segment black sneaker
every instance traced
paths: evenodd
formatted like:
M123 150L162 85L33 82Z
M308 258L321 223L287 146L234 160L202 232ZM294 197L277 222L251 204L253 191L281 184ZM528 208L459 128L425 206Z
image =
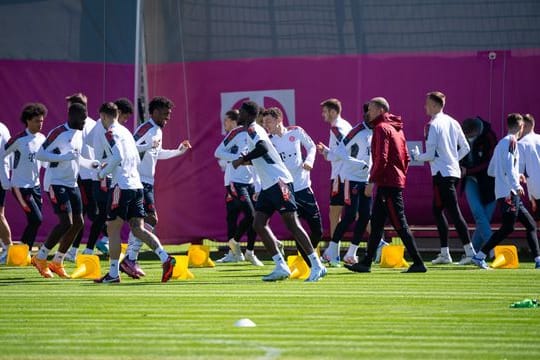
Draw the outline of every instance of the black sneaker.
M343 266L347 269L354 272L363 273L367 273L371 272L371 267L362 263L363 262L358 262L360 263L352 264L353 265L346 264Z
M99 279L94 280L95 283L120 283L120 277L111 277L108 272L106 275Z
M423 273L427 272L427 268L425 267L423 263L414 263L406 270L402 272L405 273Z

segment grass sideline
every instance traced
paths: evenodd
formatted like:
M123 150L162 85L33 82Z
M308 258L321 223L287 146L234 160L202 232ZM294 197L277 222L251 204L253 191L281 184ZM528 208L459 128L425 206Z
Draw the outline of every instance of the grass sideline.
M540 295L539 272L532 263L522 263L519 270L482 271L470 266L429 266L427 274L402 274L396 269L384 269L374 266L372 274L354 274L342 268L330 269L327 277L317 283L289 280L277 283L263 283L260 277L271 270L270 262L262 269L246 264L220 264L215 268L191 268L196 278L190 281L173 280L165 285L160 283L161 266L157 260L143 260L142 264L148 275L142 280L131 280L124 275L119 285L98 285L86 280L42 279L33 267L0 267L0 359L149 359L356 359L360 358L407 359L429 358L450 359L538 359L540 355L538 332L540 325L540 309L509 309L510 303ZM249 318L258 325L254 328L237 328L232 325L240 318ZM101 260L102 272L106 271L109 262ZM74 265L68 264L68 273L74 269Z

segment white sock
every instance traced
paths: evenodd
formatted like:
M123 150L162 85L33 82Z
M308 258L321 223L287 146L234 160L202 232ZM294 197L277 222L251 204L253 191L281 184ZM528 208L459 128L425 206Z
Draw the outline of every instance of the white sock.
M254 254L254 250L249 250L247 248L245 252L246 256L253 256Z
M159 256L161 262L164 263L166 262L169 257L169 255L162 246L161 246L157 248L153 251Z
M335 243L337 242L330 241L328 248L329 253L332 257L333 258L339 257L339 254L340 242Z
M62 264L63 261L65 256L65 253L60 253L62 252L57 251L52 261L57 263Z
M358 247L359 246L351 243L349 247L346 255L349 256L355 256L357 252Z
M441 255L444 257L450 257L449 248L450 247L441 247Z
M114 278L118 277L119 275L119 260L117 259L115 260L111 259L110 262L110 266L109 275Z
M271 258L275 262L276 266L277 267L288 268L287 264L286 264L284 259L280 252L279 252Z
M36 256L37 259L42 260L46 260L49 253L50 253L51 249L46 248L45 245L42 245L38 252Z
M475 255L476 254L473 246L472 243L468 243L463 246L465 251L465 253L467 257L471 257Z
M487 256L486 254L481 251L477 252L479 253L476 253L475 257L478 259L484 260Z
M87 248L83 250L82 254L87 255L93 255L94 252L93 249L92 249Z
M320 259L315 251L309 255L308 256L309 260L310 259L312 266L313 268L313 266L321 268L323 267L322 262L321 264Z
M141 248L143 243L140 239L136 238L132 232L130 232L128 238L128 247L126 252L129 260L136 261Z
M379 245L380 246L384 246L390 244L383 239L385 238L381 238Z
M538 257L535 257L535 262L540 262L540 256L536 256Z
M78 250L78 248L76 247L71 247L68 251L68 253L75 255L77 254Z
M3 250L6 251L7 251L8 247L8 245L7 245L2 241L0 241L0 244Z

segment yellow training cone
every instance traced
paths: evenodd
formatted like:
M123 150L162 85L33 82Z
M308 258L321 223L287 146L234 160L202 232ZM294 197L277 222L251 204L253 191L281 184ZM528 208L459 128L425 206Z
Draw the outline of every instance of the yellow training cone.
M176 264L173 270L172 278L182 280L188 280L193 279L195 278L193 274L188 268L188 264L189 260L188 256L184 255L180 255L182 256L173 256L176 260Z
M404 259L404 245L389 245L383 247L381 257L380 267L385 268L394 268L409 267L408 263Z
M6 266L26 266L30 265L30 256L29 249L28 245L24 244L13 244L8 248L8 252L6 260Z
M310 274L310 268L304 260L301 255L292 255L287 257L287 263L291 271L290 279L299 279L304 280L308 278Z
M491 265L492 268L510 269L514 269L519 268L519 261L516 246L512 245L507 245L503 246L496 246L494 249L495 258Z
M127 254L127 252L128 244L121 243L121 251L119 259L119 262L123 262L122 261L125 257Z
M188 249L188 255L187 253L188 259L189 267L215 267L214 262L209 258L210 247L203 245L191 245Z
M76 279L76 278L91 279L100 279L101 275L100 261L98 255L91 255L79 254L76 258L76 267L75 271L71 274L71 278Z

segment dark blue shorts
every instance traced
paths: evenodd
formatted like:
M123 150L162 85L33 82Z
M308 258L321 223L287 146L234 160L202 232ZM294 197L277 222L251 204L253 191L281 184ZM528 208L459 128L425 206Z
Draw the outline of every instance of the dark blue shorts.
M320 212L318 204L313 193L312 189L308 187L308 188L298 191L294 193L296 205L297 205L299 217L307 219L313 218L320 217Z
M59 185L51 185L48 195L54 210L55 214L70 213L74 215L78 214L82 214L82 203L80 189L77 187L70 187Z
M95 201L99 204L107 204L108 200L108 195L110 191L111 179L106 177L107 178L105 178L101 180L94 180L92 184L93 186L93 194Z
M296 211L297 207L295 200L293 187L292 183L284 184L278 182L269 188L260 192L254 210L263 212L270 216L276 211L282 213Z
M156 212L155 205L154 188L153 184L143 183L143 199L144 209L146 213L154 213Z
M146 215L143 204L143 189L129 190L121 189L116 185L109 193L109 199L107 209L108 209L107 216L107 220L115 220L118 216L125 221L128 221L133 218L144 218Z

